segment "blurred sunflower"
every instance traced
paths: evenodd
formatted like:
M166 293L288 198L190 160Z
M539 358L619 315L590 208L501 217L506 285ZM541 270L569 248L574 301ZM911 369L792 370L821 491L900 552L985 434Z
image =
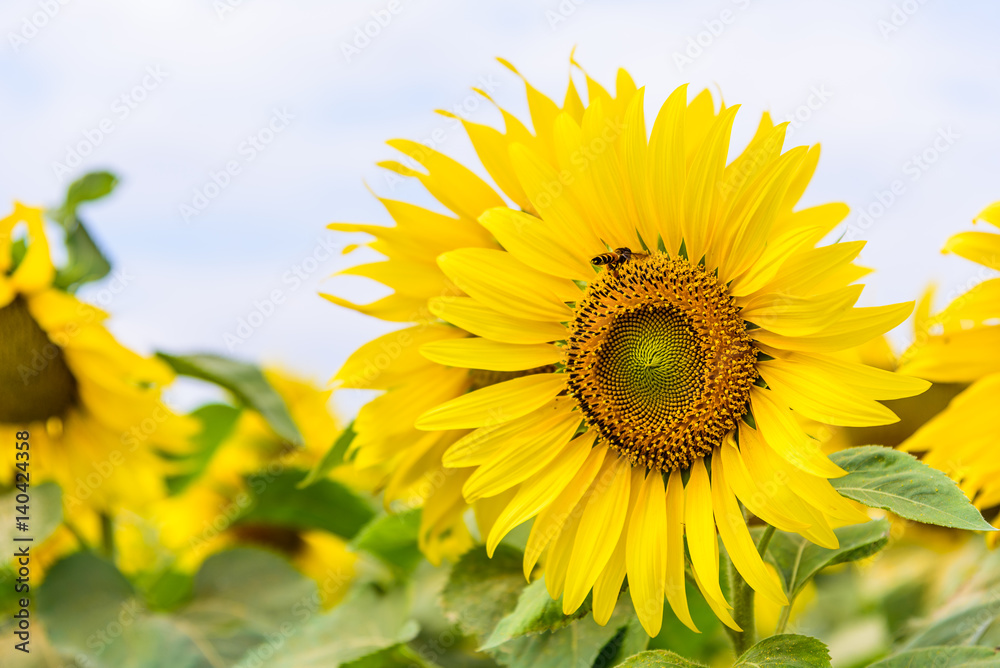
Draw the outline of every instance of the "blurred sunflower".
M31 484L51 479L61 484L66 510L86 524L90 519L81 516L93 512L108 514L123 506L138 508L164 495L164 477L170 468L159 452L184 453L195 425L185 417L175 415L161 402L161 388L173 380L172 371L158 360L138 355L118 343L102 324L108 314L52 286L55 273L44 228L42 210L16 203L13 213L0 221L0 439L12 444L18 431L29 430ZM10 483L16 470L15 449L7 448L1 480ZM14 232L26 227L26 237L14 242Z
M484 166L514 207L466 168L421 145L391 141L428 171L389 167L420 179L436 197L462 216L462 228L481 241L462 248L449 236L454 219L411 218L410 233L439 241L424 254L420 270L437 288L440 270L460 294L421 294L402 315L414 312L429 297L429 313L454 326L422 325L440 339L413 341L434 367L411 355L403 365L377 363L378 343L369 344L342 380L363 374L364 360L375 365L383 402L392 402L357 452L385 453L410 462L411 476L440 465L457 470L448 480L469 503L491 502L491 515L480 522L490 554L512 528L535 517L523 559L526 577L542 559L548 591L572 614L593 590L595 620L608 621L626 575L638 617L651 636L660 629L664 595L681 621L694 629L685 596L685 535L695 581L720 619L737 629L720 586L717 531L739 572L753 589L782 605L787 603L777 577L763 565L737 500L761 519L827 547L838 545L830 524L867 521L865 509L837 494L827 479L843 475L795 420L798 415L826 424L861 426L892 422L896 416L876 401L920 393L928 383L839 359L832 354L861 344L904 321L913 304L854 308L863 286L851 284L866 272L852 264L863 242L815 246L848 212L842 203L793 211L816 167L819 147L781 150L786 129L764 115L749 146L727 166L731 129L737 106L717 108L708 90L688 102L686 85L677 89L663 105L647 141L642 90L620 69L614 97L587 75L588 105L584 106L572 85L562 108L525 83L534 134L505 110L506 132L462 121ZM400 228L368 228L390 260L351 270L398 288L392 303L405 299L411 268L383 240ZM361 309L385 317L386 300ZM446 395L461 395L425 411L425 405ZM594 257L603 254L607 267L595 272ZM426 441L408 430L411 416ZM406 438L386 438L394 429Z
M119 543L122 547L121 566L125 572L138 572L156 563L160 568L171 564L183 572L194 572L209 555L237 545L252 545L275 551L287 557L299 571L318 582L324 605L328 607L339 601L354 575L356 558L343 539L328 532L269 523L242 523L241 514L250 509L256 490L248 481L255 475L264 475L267 482L289 471L309 470L320 461L341 429L329 408L330 391L319 390L314 384L285 372L271 369L263 371L266 379L284 401L303 439L299 447L281 438L258 412L244 408L228 436L219 444L206 468L179 493L156 504L148 522L134 515L119 523ZM360 476L349 465L335 468L329 476L356 489L373 486L371 477Z
M931 291L926 295L917 310L917 336L915 342L900 358L900 371L941 383L973 383L899 447L906 451L926 453L922 460L951 476L980 510L988 510L1000 506L1000 466L995 451L995 427L991 421L1000 392L1000 278L989 278L958 297L935 316L930 313ZM1000 269L1000 233L968 231L956 234L947 241L944 250L970 260L990 270ZM975 218L1000 227L1000 201L987 207ZM997 545L997 533L987 536L991 546ZM1000 528L1000 514L992 522Z

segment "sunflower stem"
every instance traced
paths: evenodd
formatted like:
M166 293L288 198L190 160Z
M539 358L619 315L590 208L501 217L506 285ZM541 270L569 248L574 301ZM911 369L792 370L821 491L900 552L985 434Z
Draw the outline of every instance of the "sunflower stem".
M83 535L81 531L70 521L68 519L64 519L64 525L78 543L81 550L87 551L91 551L92 547Z
M115 558L115 553L114 530L113 519L108 513L101 513L100 518L101 540L101 553L113 562Z
M790 617L791 607L791 600L789 606L783 606L781 612L779 620L776 627L775 634L776 635L784 633L786 627Z
M728 558L729 572L733 598L733 620L743 629L742 633L727 628L731 639L736 657L739 657L755 644L756 640L755 615L755 591L742 577L737 570L733 561ZM763 557L772 538L775 530L774 526L766 525L756 545L758 553Z

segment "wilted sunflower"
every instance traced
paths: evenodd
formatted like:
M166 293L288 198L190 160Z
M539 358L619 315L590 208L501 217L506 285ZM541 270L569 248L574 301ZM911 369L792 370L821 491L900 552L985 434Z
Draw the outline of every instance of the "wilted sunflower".
M0 440L12 445L18 432L29 431L31 483L53 478L61 485L66 509L109 512L122 505L136 507L162 496L166 465L156 452L182 452L187 449L193 423L172 413L161 401L161 388L173 379L171 370L158 360L140 356L118 343L102 324L108 314L52 286L55 270L51 260L41 210L16 203L13 213L0 221ZM5 448L3 479L10 482L19 459L13 447ZM15 244L12 236L23 222L27 237Z
M993 421L1000 390L1000 278L991 278L980 283L956 299L937 315L930 315L930 292L922 301L917 314L917 339L901 357L900 371L943 383L973 383L953 400L946 409L929 421L901 445L902 450L925 453L923 460L953 477L977 507L984 510L1000 506L1000 462L996 455L996 430ZM990 270L1000 269L1000 233L966 231L952 236L943 249L973 261ZM1000 201L983 210L976 218L1000 227ZM995 546L997 539L994 532L988 539ZM999 516L993 519L994 526L1000 527Z
M793 211L818 163L819 147L781 150L786 129L765 115L747 149L726 164L736 106L717 108L707 90L688 103L685 85L666 100L647 139L642 93L621 69L614 97L588 76L586 107L571 85L562 108L527 84L533 133L505 110L506 132L463 121L483 166L514 206L507 206L489 184L437 152L415 144L393 143L428 171L407 170L454 210L489 209L477 219L493 238L437 255L437 266L462 294L430 298L430 313L455 326L443 340L422 343L421 351L453 385L428 384L429 372L387 366L395 383L413 382L411 394L423 406L431 394L469 392L419 414L415 426L442 440L421 454L428 466L458 467L464 500L498 508L482 526L489 553L513 527L535 517L523 560L527 577L542 559L548 591L571 614L593 590L595 620L608 621L625 577L641 623L652 636L660 629L664 595L681 621L694 629L685 595L685 535L695 580L720 620L737 629L719 583L717 530L735 566L752 588L779 603L787 603L778 580L757 553L738 502L772 525L832 548L838 544L830 524L867 521L863 508L837 494L827 479L843 475L799 425L795 414L827 424L860 426L888 423L896 417L876 400L913 395L928 384L835 357L904 321L913 304L854 308L863 286L851 284L865 272L852 264L863 242L816 246L846 215L846 205L831 204ZM395 285L406 286L407 266L391 256L362 275L396 276ZM411 230L433 238L448 235L450 221L411 220ZM400 399L404 411L383 414L400 431L419 407ZM608 262L599 270L591 260L604 253ZM380 447L413 447L412 439Z

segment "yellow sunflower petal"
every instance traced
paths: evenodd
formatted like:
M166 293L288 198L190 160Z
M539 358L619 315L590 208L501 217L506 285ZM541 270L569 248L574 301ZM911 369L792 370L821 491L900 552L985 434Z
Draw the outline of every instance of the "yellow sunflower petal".
M573 319L572 311L565 305L565 296L575 298L580 295L579 289L570 281L539 272L522 263L507 252L487 249L459 249L442 255L437 259L441 270L463 291L481 303L509 316L533 320L561 322Z
M432 341L419 347L421 354L429 360L443 365L464 368L500 371L516 371L533 369L561 362L565 354L561 348L548 344L520 345L499 342L481 338L464 338L464 339Z
M17 202L13 214L0 223L0 228L10 227L19 222L27 223L28 238L26 253L10 278L11 283L21 292L32 293L48 287L56 273L50 257L48 241L44 229L43 212L41 208L29 207ZM9 236L9 232L5 231L3 236Z
M762 364L780 366L786 369L794 369L794 373L815 386L846 386L855 394L872 399L887 400L898 399L916 395L926 390L931 385L928 381L899 373L895 373L867 365L843 360L828 355L797 352L786 352L765 348L765 352L772 355L776 359Z
M718 559L718 545L715 528L715 519L710 481L703 459L695 459L690 469L690 478L685 489L685 531L693 569L707 597L717 604L727 608L732 608L726 601L719 582Z
M505 422L520 417L540 408L554 398L565 386L566 374L539 374L513 379L475 391L452 400L425 412L416 420L416 428L424 430L475 428Z
M627 530L644 476L644 471L638 467L633 467L631 471L630 494L625 522L625 528L621 533L614 550L604 568L598 576L593 588L593 612L595 622L602 626L606 625L614 611L620 595L622 586L626 573ZM662 593L661 595L661 610L662 608Z
M518 448L509 450L501 456L495 457L482 465L469 477L463 489L467 501L471 502L483 497L493 496L522 482L548 465L573 437L581 421L581 415L566 407L561 414L561 420L533 439L522 442Z
M603 466L608 450L604 445L591 448L586 460L576 473L573 478L558 495L537 517L532 527L524 552L524 573L526 578L530 580L530 575L542 552L561 531L569 519L572 512L599 473Z
M551 275L572 280L587 280L593 277L594 271L589 259L565 244L557 231L540 219L526 213L506 208L490 209L481 216L480 222L495 235L499 242L516 258L528 266Z
M565 326L555 322L538 322L509 316L498 312L469 297L433 298L427 302L427 308L432 314L473 334L501 342L516 344L538 344L561 340L567 337Z
M667 520L664 485L661 472L652 470L642 483L628 527L625 561L629 578L630 592L634 607L643 627L652 638L659 633L662 620L667 562Z
M789 363L784 360L776 359L758 364L758 369L762 377L771 389L778 393L790 407L807 418L832 425L861 427L889 424L899 421L894 413L883 405L854 393L850 389L838 384L821 385L816 382L818 374L812 373L809 365Z
M387 143L422 165L429 171L427 175L418 173L414 174L425 186L431 194L443 204L456 213L475 220L484 211L495 206L504 206L504 202L492 188L470 170L451 158L420 143L402 139L394 139Z
M739 105L724 110L714 122L692 165L684 194L684 236L688 257L697 262L705 255L714 236L716 217L721 206L721 194L717 185L722 182L728 153L732 126Z
M722 457L712 456L712 494L716 523L720 536L733 563L744 580L757 592L767 597L780 605L788 605L788 600L784 593L775 572L767 569L751 537L744 518L732 490L729 486Z
M776 504L795 520L805 525L805 528L794 530L816 544L834 550L840 543L823 515L809 503L793 492L788 484L788 475L784 469L775 469L767 455L768 445L761 440L760 432L741 423L739 430L740 438L740 454L751 477L756 483L761 491L773 497Z
M624 534L620 537L611 556L595 582L593 590L593 618L598 625L605 626L611 618L617 603L626 573L626 540Z
M685 147L685 116L687 96L687 84L673 91L661 108L655 120L650 137L646 170L650 195L657 215L657 226L668 253L675 254L681 246L682 224L684 217L684 202L683 195L687 177Z
M345 362L331 382L336 386L363 389L387 389L401 384L410 379L413 374L428 368L432 362L419 353L424 345L464 336L463 332L453 327L442 325L418 325L391 332L375 339L357 349Z
M740 314L745 320L776 334L794 337L807 336L818 332L826 328L854 305L862 292L863 286L856 285L845 287L820 296L802 297L786 294L757 295L749 301Z
M685 506L684 487L680 471L675 469L669 475L666 493L667 522L666 535L667 556L665 578L665 595L674 613L683 624L696 633L700 632L694 623L687 602L685 578L685 560L684 537Z
M936 382L971 382L983 376L1000 370L1000 327L991 326L951 332L943 336L930 337L924 342L904 355L900 363L899 372L917 376Z
M536 515L551 504L574 478L578 471L582 469L591 453L595 435L587 433L573 440L562 449L547 467L532 476L521 485L514 497L498 517L489 534L486 542L487 552L491 556L499 543L510 530Z
M479 466L518 448L524 443L537 438L559 424L565 418L566 410L565 401L556 400L551 402L539 410L533 411L519 418L479 428L457 440L444 455L442 461L445 466L456 468Z
M913 310L913 301L891 305L850 309L836 322L814 334L806 336L785 336L763 329L753 330L750 335L757 341L776 348L806 352L832 352L846 349L860 345L875 337L892 329L903 322Z
M982 220L990 223L996 226L1000 227L1000 202L995 202L987 207L976 216L976 220Z
M462 124L480 160L487 171L503 192L521 208L527 210L532 208L530 202L521 187L510 161L508 149L508 137L494 128L469 121L449 112L439 111L442 115L459 120Z
M775 160L762 171L734 205L729 223L733 232L732 244L720 271L721 276L735 276L745 271L763 252L789 185L805 154L803 146L787 152Z
M817 441L810 438L796 421L790 410L779 405L772 391L755 388L751 392L751 404L754 419L764 441L787 461L803 470L825 478L839 477L845 475L845 471L835 464L822 452Z
M1000 269L1000 235L993 233L968 231L956 234L948 239L944 248L945 252L952 252L962 257L992 269Z
M624 526L630 492L631 466L626 459L615 456L595 482L583 512L579 529L574 543L567 573L563 605L564 614L570 614L576 611L583 602L614 550Z
M780 503L772 489L773 483L761 479L762 487L760 487L748 471L739 451L730 437L725 440L720 452L727 474L727 480L739 500L755 515L780 530L788 532L797 532L807 528L807 524L792 518L783 511Z

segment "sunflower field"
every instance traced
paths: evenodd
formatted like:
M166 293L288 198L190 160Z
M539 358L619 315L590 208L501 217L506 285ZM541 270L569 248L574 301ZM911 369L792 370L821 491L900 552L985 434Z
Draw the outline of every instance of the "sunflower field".
M1000 134L997 129L1000 8L984 3L721 3L434 2L145 3L16 0L0 11L10 48L0 57L8 162L0 218L0 658L3 668L716 668L1000 667L1000 444L992 429L1000 413Z

